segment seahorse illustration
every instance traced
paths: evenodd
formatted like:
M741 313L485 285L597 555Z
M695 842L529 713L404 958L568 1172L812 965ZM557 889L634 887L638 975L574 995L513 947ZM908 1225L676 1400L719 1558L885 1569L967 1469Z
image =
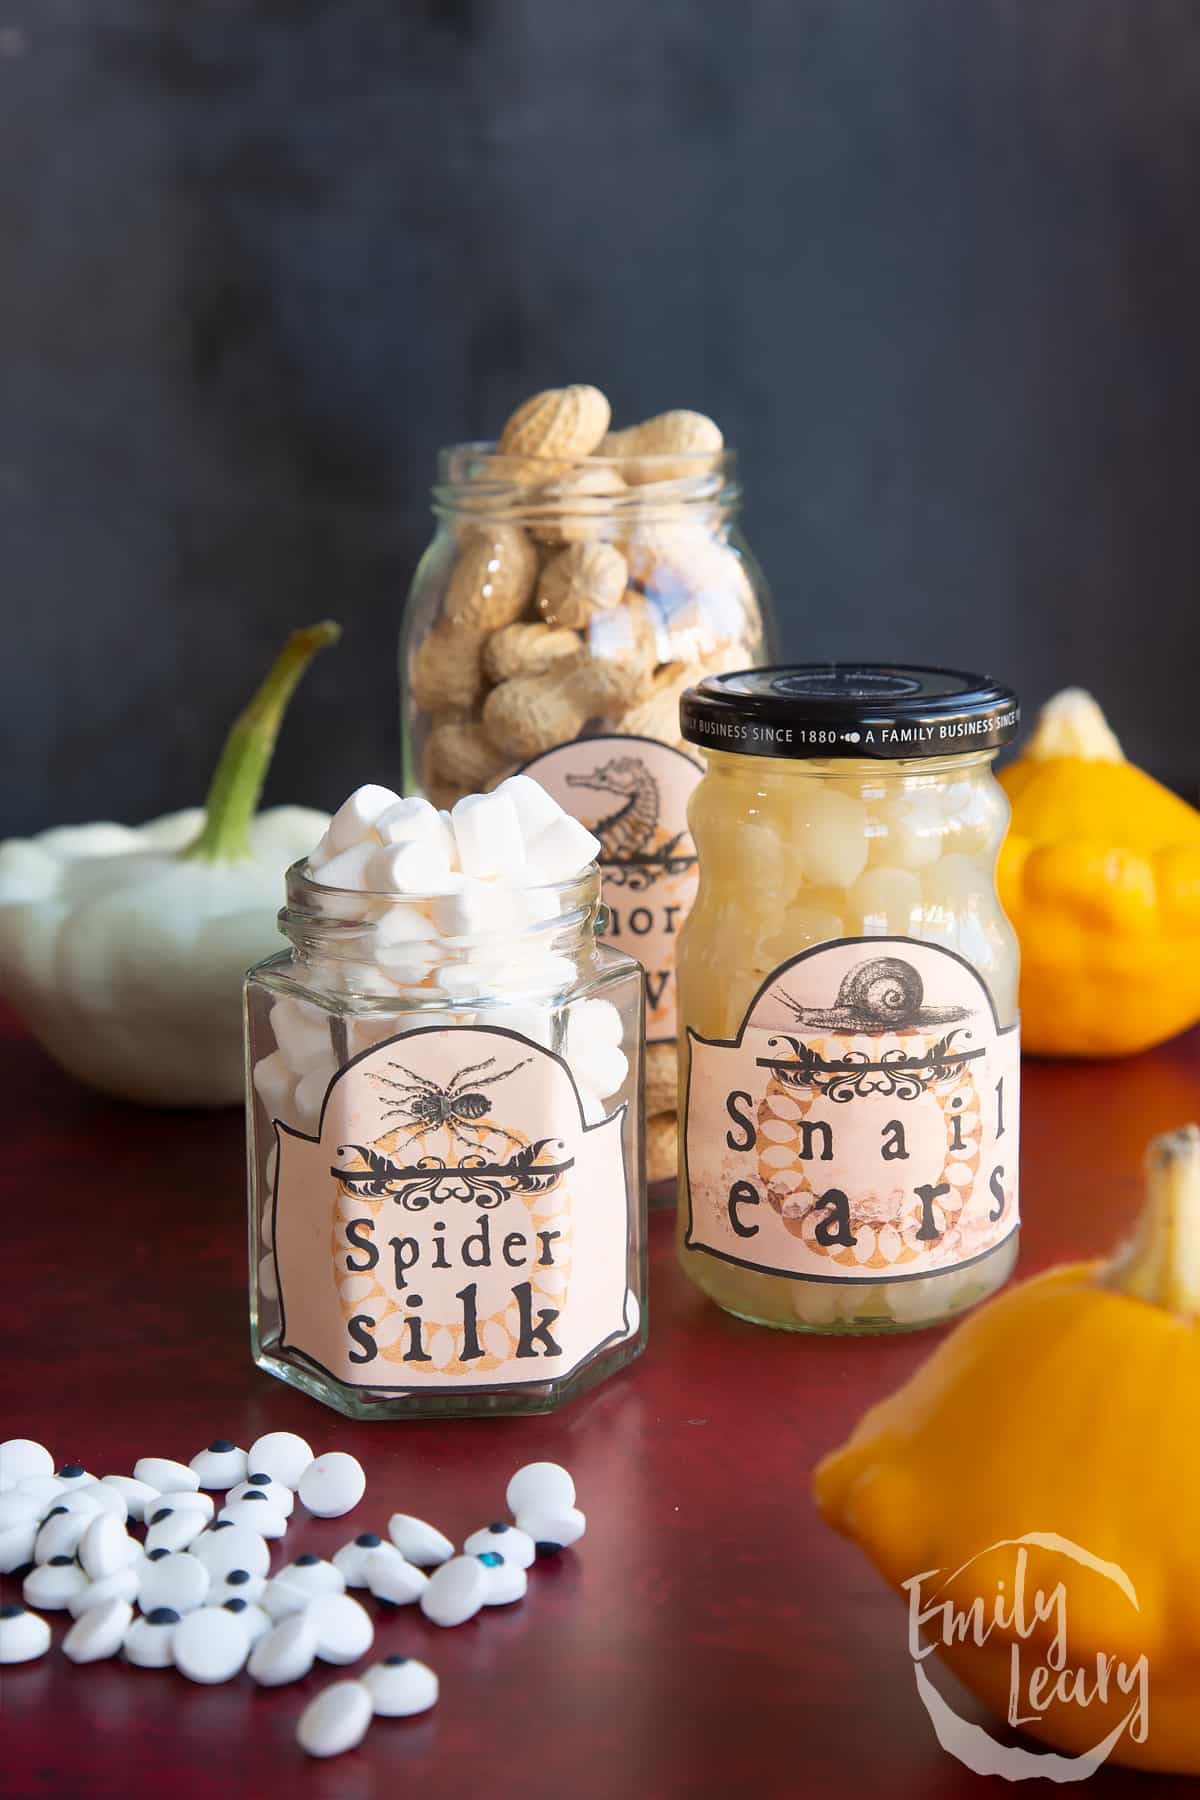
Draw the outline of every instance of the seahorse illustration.
M635 756L621 756L595 768L587 774L573 773L566 777L569 786L593 790L620 798L622 803L617 809L590 826L602 842L601 862L627 862L643 852L651 845L659 820L660 798L658 784L643 762Z

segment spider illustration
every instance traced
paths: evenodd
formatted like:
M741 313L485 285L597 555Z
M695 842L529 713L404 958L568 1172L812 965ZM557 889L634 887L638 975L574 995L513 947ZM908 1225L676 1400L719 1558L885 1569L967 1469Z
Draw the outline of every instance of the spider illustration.
M483 1074L494 1066L495 1056L481 1063L463 1068L446 1087L396 1062L388 1065L409 1078L403 1083L377 1073L370 1078L397 1091L398 1100L385 1108L382 1119L399 1117L401 1124L414 1126L402 1142L406 1145L435 1127L446 1126L453 1141L461 1143L471 1152L478 1152L486 1136L497 1135L519 1148L523 1141L495 1123L484 1128L477 1124L492 1108L491 1098L468 1079L479 1074L489 1087L517 1072L530 1061L529 1057L496 1074Z

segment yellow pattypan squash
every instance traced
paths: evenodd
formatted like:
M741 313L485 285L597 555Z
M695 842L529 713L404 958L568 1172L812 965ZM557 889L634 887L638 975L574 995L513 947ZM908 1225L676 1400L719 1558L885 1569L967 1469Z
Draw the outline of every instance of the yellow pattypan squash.
M918 1641L933 1644L965 1685L1012 1724L1077 1757L1117 1732L1111 1759L1140 1767L1200 1774L1200 1190L1200 1128L1194 1126L1154 1142L1148 1160L1148 1204L1138 1236L1114 1261L1059 1267L999 1295L957 1328L901 1390L866 1414L848 1443L817 1467L814 1493L825 1520L861 1546L888 1580L907 1594L912 1629L915 1591L926 1622ZM952 1627L952 1619L993 1618L998 1594L1001 1617L983 1641ZM1111 1659L1108 1694L1095 1692L1099 1659ZM1034 1610L1037 1592L1061 1598L1061 1609ZM1142 1708L1131 1675L1140 1665L1145 1677ZM1020 1585L1026 1616L1012 1614Z
M1020 940L1022 960L1020 995L1023 1048L1038 1054L1101 1057L1130 1054L1160 1042L1200 1021L1200 813L1127 761L1095 701L1080 689L1068 689L1045 705L1029 746L998 776L1012 804L1012 826L1001 852L998 873L1000 898Z

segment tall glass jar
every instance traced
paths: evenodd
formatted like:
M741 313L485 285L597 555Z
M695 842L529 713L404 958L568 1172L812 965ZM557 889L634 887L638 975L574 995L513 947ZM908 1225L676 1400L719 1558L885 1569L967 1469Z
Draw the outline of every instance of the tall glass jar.
M679 943L681 1093L686 1103L685 1157L680 1177L679 1255L690 1278L727 1310L756 1322L797 1331L882 1332L938 1323L996 1290L1012 1271L1018 1250L1018 944L996 896L995 865L1009 810L990 768L997 748L1015 734L1018 710L1012 691L980 678L942 670L826 665L707 680L683 699L683 735L705 755L705 774L689 810L700 862L700 891Z
M647 992L646 1108L649 1179L673 1181L676 1163L675 944L695 891L697 869L685 811L701 766L678 732L679 695L707 673L756 666L766 659L772 622L765 582L736 525L741 494L733 452L586 458L572 465L499 455L491 443L444 449L432 498L437 530L416 572L405 615L400 656L406 787L443 807L520 769L536 777L561 805L600 837L609 937L645 965Z
M598 938L604 918L595 866L572 882L496 895L486 921L457 917L458 897L373 894L325 887L298 864L289 871L281 928L292 947L250 971L245 990L252 1345L259 1366L350 1416L362 1418L542 1412L559 1406L637 1356L645 1342L644 1151L639 1112L643 994L640 966Z

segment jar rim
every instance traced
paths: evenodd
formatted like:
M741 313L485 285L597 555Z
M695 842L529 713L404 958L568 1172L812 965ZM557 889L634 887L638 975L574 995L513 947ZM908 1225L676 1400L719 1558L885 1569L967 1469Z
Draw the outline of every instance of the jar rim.
M468 440L440 448L437 459L437 476L432 490L435 513L508 509L523 514L550 507L554 513L606 514L615 511L649 514L662 507L718 505L732 507L741 499L736 450L729 445L716 452L663 452L638 456L538 457L500 453L496 440ZM548 491L567 474L589 471L618 475L631 460L651 470L648 480L621 485L614 491L558 495ZM655 468L673 473L654 476Z
M385 904L389 906L411 905L418 906L452 898L458 889L443 889L421 892L338 887L321 881L308 872L308 860L305 856L288 867L285 876L288 900L308 894L326 895L340 899L358 899L366 906ZM593 861L571 877L555 882L521 884L520 891L564 898L577 893L582 903L589 899L593 890L599 895L600 873L599 864ZM319 897L313 910L319 911Z

